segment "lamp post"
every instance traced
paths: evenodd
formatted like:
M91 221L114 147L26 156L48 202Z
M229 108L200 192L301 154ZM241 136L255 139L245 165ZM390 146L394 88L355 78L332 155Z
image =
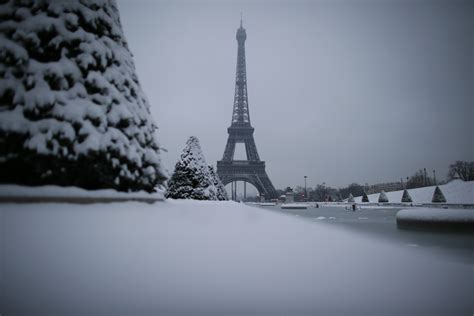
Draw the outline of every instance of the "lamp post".
M305 197L304 195L305 199L305 202L307 202L307 186L306 188L307 182L307 177L305 174L304 178L305 184L305 189L304 193L305 191Z

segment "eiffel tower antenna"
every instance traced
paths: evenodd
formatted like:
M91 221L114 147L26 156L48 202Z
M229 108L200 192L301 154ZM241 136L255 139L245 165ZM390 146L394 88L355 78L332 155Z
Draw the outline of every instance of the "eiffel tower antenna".
M228 130L228 138L222 160L217 162L217 172L224 185L231 183L233 188L236 188L233 182L242 181L250 183L256 187L260 194L266 198L275 198L277 194L265 170L265 162L260 160L253 135L254 129L251 125L248 102L247 86L245 49L246 31L242 25L242 12L241 14L241 23L236 35L236 39L238 43L237 57L236 78L233 110L231 124ZM244 143L245 147L247 160L234 160L235 148L237 143ZM236 197L233 191L232 196Z

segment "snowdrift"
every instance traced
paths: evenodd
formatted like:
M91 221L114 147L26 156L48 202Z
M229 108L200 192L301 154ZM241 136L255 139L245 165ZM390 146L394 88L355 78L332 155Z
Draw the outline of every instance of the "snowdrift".
M451 209L429 208L414 208L412 209L407 209L399 211L396 216L398 227L402 228L437 229L435 230L444 229L469 230L474 232L474 209Z

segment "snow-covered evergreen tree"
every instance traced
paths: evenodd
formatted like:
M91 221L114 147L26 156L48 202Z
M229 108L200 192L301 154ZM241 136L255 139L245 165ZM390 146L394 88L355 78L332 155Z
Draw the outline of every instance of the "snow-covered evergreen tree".
M379 203L388 203L389 201L387 196L384 190L383 189L380 193L378 200Z
M412 199L408 191L406 190L408 189L404 189L402 197L401 202L410 203L412 202Z
M123 33L115 0L86 0L76 1L34 0L16 1L0 1L0 182L34 185L45 184L74 185L90 189L103 188L115 188L119 190L152 190L164 181L166 176L159 158L159 147L155 134L156 127L150 115L149 104L139 84L131 54Z
M355 202L354 198L352 194L353 193L350 193L348 198L348 202L352 203Z
M432 201L432 203L446 203L446 199L444 195L439 187L440 186L436 186L435 190L433 194Z
M167 198L180 199L213 200L217 200L218 196L217 190L214 184L214 180L211 175L200 145L199 141L196 137L192 136L188 140L178 162L176 163L174 171L168 183L168 189L165 195Z
M370 201L369 200L369 199L365 191L364 192L362 198L362 200L361 201L365 203Z
M224 185L223 184L221 180L217 174L213 166L209 165L209 171L210 175L213 180L213 183L216 188L217 194L217 200L228 200L228 195Z

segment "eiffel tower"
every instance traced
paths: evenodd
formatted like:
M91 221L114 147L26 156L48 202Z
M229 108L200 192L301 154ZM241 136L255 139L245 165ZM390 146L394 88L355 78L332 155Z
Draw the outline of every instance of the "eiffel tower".
M267 199L272 198L276 198L277 193L265 170L265 162L260 160L257 150L253 135L254 129L251 125L248 104L246 73L245 46L246 32L242 25L242 18L240 22L240 27L237 31L236 37L238 44L235 91L233 111L231 125L228 129L228 138L222 160L217 161L217 172L224 185L232 183L232 199L236 200L236 185L237 181L244 181L244 198L246 194L246 188L245 184L248 182L256 187L260 195ZM247 160L234 160L235 147L237 143L244 143L245 145Z

